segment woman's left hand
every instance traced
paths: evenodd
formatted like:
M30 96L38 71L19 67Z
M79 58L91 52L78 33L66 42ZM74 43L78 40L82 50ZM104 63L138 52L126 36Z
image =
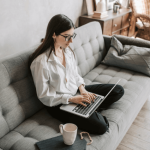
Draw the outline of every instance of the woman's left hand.
M94 103L94 99L95 99L97 95L93 93L89 92L85 90L79 93L82 95L88 96L89 99L91 103L92 100Z

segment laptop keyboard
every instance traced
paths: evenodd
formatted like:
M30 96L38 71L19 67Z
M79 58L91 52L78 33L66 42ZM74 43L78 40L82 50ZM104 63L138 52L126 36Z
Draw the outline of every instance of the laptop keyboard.
M101 101L103 98L101 96L97 96L94 100L94 101L95 102L91 101L91 104L87 103L84 102L84 104L88 105L86 107L80 104L79 104L71 111L77 112L75 113L79 113L83 115L87 115L87 114L93 107L97 101Z

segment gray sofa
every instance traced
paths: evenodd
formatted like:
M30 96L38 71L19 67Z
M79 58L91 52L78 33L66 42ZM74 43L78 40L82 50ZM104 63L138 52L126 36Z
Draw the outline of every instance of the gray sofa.
M92 139L94 140L92 144L87 146L87 150L115 150L121 141L143 105L149 96L150 86L150 78L143 74L129 70L119 68L105 65L101 63L107 52L109 50L111 37L102 35L101 27L98 22L92 22L76 29L77 36L71 44L72 49L74 50L77 57L78 70L80 74L84 79L86 84L111 83L115 83L119 78L123 79L118 83L124 87L125 93L121 99L110 106L108 110L104 110L100 113L108 118L110 125L111 133L107 132L102 135L91 135ZM36 142L60 135L58 126L61 122L50 116L41 102L37 99L36 92L33 81L28 69L28 60L29 56L36 48L26 51L20 54L16 54L1 60L0 67L0 141L0 150L36 150L37 148L35 145ZM150 42L119 36L115 37L124 44L135 45L142 47L150 47ZM87 137L84 138L88 141Z

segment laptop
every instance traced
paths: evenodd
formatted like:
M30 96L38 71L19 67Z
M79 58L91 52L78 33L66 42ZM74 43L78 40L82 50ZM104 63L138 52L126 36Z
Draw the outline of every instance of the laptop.
M69 104L62 104L64 105L60 106L60 109L76 115L86 118L89 118L100 105L106 98L115 87L120 81L121 80L120 78L117 82L111 89L107 94L105 97L101 95L97 95L95 99L94 98L94 102L92 101L91 100L91 104L85 103L83 103L87 105L86 107L80 104L71 103ZM75 94L78 95L79 95L79 93Z

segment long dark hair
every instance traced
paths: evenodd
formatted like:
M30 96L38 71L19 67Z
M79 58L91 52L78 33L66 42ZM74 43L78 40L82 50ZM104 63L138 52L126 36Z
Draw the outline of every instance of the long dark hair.
M29 69L30 67L30 66L33 60L41 54L45 52L48 48L50 48L49 57L52 51L53 49L55 54L54 39L52 37L55 31L55 35L57 36L61 33L66 31L72 28L76 28L75 27L71 19L70 19L66 16L62 14L58 14L58 15L53 16L49 22L47 27L46 34L44 39L42 39L42 43L41 44L34 52L30 57L29 60ZM72 52L74 51L69 47Z

